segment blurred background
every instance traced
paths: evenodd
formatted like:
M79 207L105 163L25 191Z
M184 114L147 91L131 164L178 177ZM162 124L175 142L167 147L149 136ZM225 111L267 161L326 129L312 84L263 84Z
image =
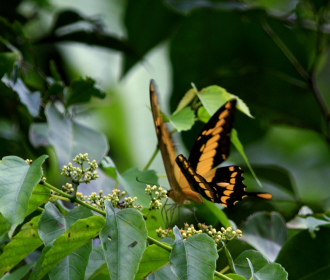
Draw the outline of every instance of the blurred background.
M264 187L263 191L272 192L275 200L269 205L260 208L280 211L288 219L294 216L303 204L317 212L328 211L330 207L330 194L329 113L330 95L328 47L329 43L329 1L269 1L255 0L249 1L129 0L125 1L111 0L77 1L47 0L5 1L1 0L2 30L12 24L10 33L3 33L1 51L10 48L3 42L12 36L17 36L10 43L20 50L24 56L23 73L25 83L32 89L45 90L44 82L29 68L31 64L47 76L52 76L50 61L54 62L65 84L79 77L91 77L106 93L106 99L92 99L91 103L76 107L75 119L105 134L110 147L109 154L121 173L133 167L143 169L157 146L149 102L149 80L156 79L161 95L161 106L166 113L173 112L182 96L195 84L199 90L210 85L219 85L244 100L255 118L251 119L239 112L234 125L248 157ZM1 156L14 155L26 157L29 153L19 145L8 145L8 127L22 128L22 122L15 119L13 111L2 108L2 118L8 125L2 127L2 143ZM179 151L187 154L202 126L200 122L194 129L175 138ZM229 161L242 166L246 170L246 163L233 148ZM249 190L260 190L257 183L247 170L245 176ZM159 154L151 167L159 174L166 174ZM28 121L37 122L42 120L42 115ZM43 152L30 147L35 155ZM248 200L243 209L251 207ZM161 184L168 187L165 179Z

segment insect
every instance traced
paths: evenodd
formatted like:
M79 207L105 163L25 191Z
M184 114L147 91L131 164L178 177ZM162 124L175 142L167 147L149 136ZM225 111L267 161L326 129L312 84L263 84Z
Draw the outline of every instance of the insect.
M155 82L151 79L150 86L150 99L152 112L159 146L167 175L171 188L168 192L168 196L176 202L180 204L190 201L200 204L204 202L202 197L213 202L219 203L227 207L231 207L239 201L248 196L259 197L266 199L271 199L272 195L267 193L251 192L246 192L246 187L243 182L243 170L238 166L231 166L215 168L228 158L230 150L230 135L233 125L234 116L236 109L236 99L231 100L226 103L215 113L204 127L194 144L188 159L177 153L170 133L162 116L158 100L158 95Z

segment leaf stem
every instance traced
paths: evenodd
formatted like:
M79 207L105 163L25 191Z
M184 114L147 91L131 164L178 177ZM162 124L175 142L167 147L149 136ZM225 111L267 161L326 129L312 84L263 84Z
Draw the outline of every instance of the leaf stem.
M150 242L168 251L169 252L171 252L172 251L172 247L170 246L165 243L159 241L149 236L147 238L149 242Z
M233 279L225 275L220 273L221 272L215 271L214 275L219 278L221 279L228 280L233 280Z
M159 150L159 147L157 146L153 154L150 159L146 165L143 169L144 171L149 169L150 166L154 160Z

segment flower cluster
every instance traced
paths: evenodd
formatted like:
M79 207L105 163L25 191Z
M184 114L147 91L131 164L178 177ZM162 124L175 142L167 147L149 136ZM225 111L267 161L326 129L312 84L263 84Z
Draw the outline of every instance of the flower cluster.
M215 241L217 245L220 245L222 241L228 241L232 240L236 238L242 237L242 231L238 229L236 231L229 227L226 230L223 226L220 231L218 231L214 228L212 226L208 226L204 224L199 223L198 225L199 229L198 230L194 228L194 225L185 224L184 229L180 229L180 231L184 239L185 239L194 235L202 233L206 233L208 235ZM173 231L170 229L164 229L160 228L156 230L156 231L159 237L163 238L173 236Z
M162 229L160 226L160 228L156 230L156 232L158 236L158 237L162 238L169 237L173 237L173 230L171 229Z
M83 196L81 192L77 192L77 197L81 200L93 206L94 207L104 211L105 209L105 201L107 200L111 201L113 207L122 209L125 208L132 208L140 210L142 209L142 205L136 205L135 203L137 199L137 197L132 198L130 197L123 197L127 194L126 193L125 191L121 191L117 189L113 189L115 190L112 190L112 194L109 194L105 196L103 196L103 192L101 189L98 194L94 192L91 195L87 196Z
M96 170L98 167L98 165L94 159L91 163L86 152L84 155L82 154L77 155L73 160L76 164L80 165L80 167L76 167L70 162L67 166L65 165L62 170L61 174L71 179L74 183L78 184L83 183L90 183L90 181L97 179L99 176ZM84 162L88 162L86 163L90 166L89 167L85 169L84 166Z
M33 160L29 159L24 160L30 165L33 163Z
M147 185L145 191L147 195L150 195L151 199L151 201L149 205L149 210L157 210L161 208L162 204L160 200L163 198L167 198L167 191L162 189L162 187L158 187L155 185L151 187L150 185Z

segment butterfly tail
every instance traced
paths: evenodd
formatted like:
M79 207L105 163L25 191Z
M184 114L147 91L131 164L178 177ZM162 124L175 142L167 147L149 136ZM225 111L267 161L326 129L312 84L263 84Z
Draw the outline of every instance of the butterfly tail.
M257 197L265 199L272 199L272 194L268 193L256 192L246 192L247 197L248 196Z

